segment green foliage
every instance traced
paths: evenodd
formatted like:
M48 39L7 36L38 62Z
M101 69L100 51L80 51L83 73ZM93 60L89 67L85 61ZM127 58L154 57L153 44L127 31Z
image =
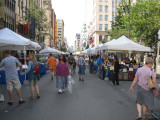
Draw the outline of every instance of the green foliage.
M129 15L129 6L123 0L122 2L117 10L118 14L116 18L115 17L115 22L112 23L112 30L108 31L111 38L117 38L124 34L125 35L127 36L127 32L130 27L131 33L131 39L135 38L136 36L137 40L140 40L148 46L152 47L156 45L157 43L157 33L160 28L160 1L158 0L138 0L136 4L131 5L130 12L130 18ZM125 10L125 14L124 12Z
M26 18L30 24L32 22L30 21L35 21L35 27L37 34L41 35L46 35L49 28L49 24L47 22L47 18L45 12L46 14L45 9L41 8L38 8L35 4L33 0L30 0L30 4L28 8L26 10ZM41 32L41 34L40 33L40 29L42 29Z
M61 46L60 51L65 52L67 52L67 49L62 47Z

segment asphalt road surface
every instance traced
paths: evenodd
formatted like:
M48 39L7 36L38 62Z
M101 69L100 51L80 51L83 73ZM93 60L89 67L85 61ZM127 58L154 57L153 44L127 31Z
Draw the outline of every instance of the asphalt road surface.
M8 99L8 95L5 87L2 84L2 92L5 96L6 101L0 104L0 120L133 120L137 117L136 102L136 89L131 96L128 91L131 84L131 82L127 81L120 82L120 86L111 86L111 81L107 81L101 80L95 75L89 74L88 71L85 78L85 82L79 82L77 73L71 76L75 80L75 84L73 86L73 93L66 92L63 94L59 95L55 86L56 84L55 80L50 80L50 76L49 74L42 77L42 78L39 82L40 91L41 97L40 99L29 100L28 98L30 95L29 87L27 83L23 85L22 90L23 97L26 101L26 103L22 105L19 105L17 99L15 92L14 93L14 105L12 106L7 105ZM160 109L160 107L157 106L156 110Z

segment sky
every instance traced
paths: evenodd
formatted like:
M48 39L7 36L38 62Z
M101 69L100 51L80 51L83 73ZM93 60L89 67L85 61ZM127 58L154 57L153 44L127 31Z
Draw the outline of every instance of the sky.
M55 11L56 14L56 18L59 19L63 19L64 21L64 36L66 37L69 44L69 46L74 46L74 44L76 33L80 33L81 31L82 26L85 21L85 0L52 0L52 6Z

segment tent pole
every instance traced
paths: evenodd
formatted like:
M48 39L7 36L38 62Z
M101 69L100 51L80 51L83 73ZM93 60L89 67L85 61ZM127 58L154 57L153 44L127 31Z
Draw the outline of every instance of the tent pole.
M24 56L25 64L25 68L27 66L26 61L26 50L24 45ZM25 81L26 79L26 73L25 75Z

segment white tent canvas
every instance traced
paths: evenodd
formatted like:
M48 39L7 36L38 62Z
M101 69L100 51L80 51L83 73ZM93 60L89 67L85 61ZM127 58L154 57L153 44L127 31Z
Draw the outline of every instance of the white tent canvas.
M87 49L87 53L90 54L95 54L97 52L96 47L91 48Z
M151 49L148 47L146 47L142 45L136 43L124 36L121 37L116 40L115 39L103 45L101 49L104 50L104 49L113 50L128 51L144 51L149 52Z
M59 54L59 51L55 49L48 47L44 49L39 52L41 54Z
M5 29L0 30L0 49L3 50L7 49L14 50L25 50L23 49L28 50L34 50L39 49L40 46L37 45L38 43L33 42L30 40L18 34L7 28L3 28Z
M81 51L80 54L87 55L87 53L88 55L87 50L83 50L85 51Z

